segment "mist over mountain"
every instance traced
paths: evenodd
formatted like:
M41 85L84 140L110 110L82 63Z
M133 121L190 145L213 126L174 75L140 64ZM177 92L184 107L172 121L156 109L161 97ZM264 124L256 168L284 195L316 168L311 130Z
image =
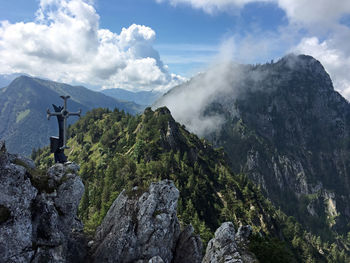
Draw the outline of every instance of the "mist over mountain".
M115 89L107 89L100 91L104 94L117 99L119 100L130 101L140 105L143 105L148 106L153 104L163 93L154 91L144 91L134 92L118 88L113 88Z
M82 109L83 114L95 107L100 107L113 109L116 107L129 113L134 114L142 110L144 108L134 103L122 101L109 97L101 93L92 91L82 86L72 86L65 84L25 76L21 76L12 81L8 86L0 90L0 138L6 141L8 149L13 152L28 155L31 153L33 147L38 148L49 144L49 136L58 136L57 120L53 118L48 122L46 118L46 109L50 108L52 112L52 104L63 105L63 101L59 95L69 95L72 97L68 101L68 109L73 112ZM68 119L70 124L76 121L76 118L72 117Z
M294 216L308 229L327 239L333 239L337 236L345 236L350 230L349 222L350 218L350 185L349 181L350 157L350 107L348 101L335 91L330 77L319 62L310 56L300 55L301 56L289 55L276 62L262 65L236 65L228 64L216 67L171 90L155 104L155 107L166 105L171 111L175 119L186 126L190 130L208 139L216 146L222 146L227 153L231 168L236 172L243 172L264 189L264 194L286 213Z

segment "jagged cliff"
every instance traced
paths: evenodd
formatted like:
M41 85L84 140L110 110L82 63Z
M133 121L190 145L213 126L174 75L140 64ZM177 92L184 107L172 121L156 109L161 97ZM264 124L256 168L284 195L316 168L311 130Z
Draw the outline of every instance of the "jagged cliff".
M210 135L215 144L224 146L230 156L231 166L236 170L240 170L246 173L265 190L267 196L284 211L295 216L309 228L324 237L332 235L329 230L344 234L350 231L348 223L350 219L350 183L349 179L350 157L349 139L350 127L350 105L341 95L334 90L331 79L320 63L311 57L305 56L291 56L257 70L265 71L269 74L260 81L261 89L250 89L233 102L221 103L222 112L228 120L219 133ZM232 114L226 109L230 104L236 106L236 113Z
M225 70L217 71L213 70L198 76L187 83L172 90L159 101L156 105L168 105L180 122L190 127L193 122L189 116L193 113L188 111L185 118L179 113L176 105L171 105L176 97L184 97L194 91L202 97L209 85L213 87L209 98L202 99L200 108L195 111L201 113L200 118L207 121L220 120L215 128L201 134L216 146L225 148L231 168L237 173L245 173L264 190L265 196L272 200L274 204L289 215L293 215L308 229L325 239L333 242L341 235L345 241L350 228L348 223L350 219L350 183L349 179L350 157L349 139L350 127L350 105L333 87L332 81L320 62L309 56L288 55L277 62L260 65L249 65L227 66Z

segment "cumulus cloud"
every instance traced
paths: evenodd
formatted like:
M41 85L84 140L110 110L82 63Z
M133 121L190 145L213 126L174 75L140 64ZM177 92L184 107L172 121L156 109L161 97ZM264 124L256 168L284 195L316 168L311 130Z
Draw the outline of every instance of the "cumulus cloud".
M85 83L106 88L112 88L117 87L131 89L165 90L184 81L183 77L168 73L167 66L162 63L158 52L152 47L157 34L152 29L146 26L134 24L124 29L118 34L106 29L101 29L99 25L99 17L90 0L41 0L36 15L36 20L28 23L19 22L13 24L7 21L0 21L0 74L8 74L21 72L58 81L73 83Z

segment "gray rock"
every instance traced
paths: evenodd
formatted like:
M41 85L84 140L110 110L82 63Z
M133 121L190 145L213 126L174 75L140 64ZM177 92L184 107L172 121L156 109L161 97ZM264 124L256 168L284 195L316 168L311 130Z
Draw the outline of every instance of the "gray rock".
M66 235L70 233L72 229L81 230L84 228L80 220L78 220L76 216L80 200L84 192L84 186L79 176L74 176L61 184L58 188L57 193L57 197L54 198L54 202L56 210L61 214L61 231Z
M30 175L35 169L34 163L27 159L18 155L12 155L7 152L4 142L0 142L0 257L0 262L7 262L24 263L31 262L35 263L48 262L56 263L75 262L82 262L86 255L86 242L83 234L78 231L82 229L82 224L75 218L80 199L84 191L84 187L80 178L74 174L77 166L73 164L63 165L56 165L50 168L48 175L52 180L52 184L56 187L52 193L46 193L44 189L37 189L30 181L36 175ZM78 232L72 232L73 228L77 228Z
M2 219L0 225L0 259L4 262L29 262L34 253L32 249L32 222L31 205L37 194L37 188L33 187L29 179L26 175L26 171L24 167L13 164L9 162L9 155L6 151L5 144L0 142L0 206L2 207L0 216Z
M251 226L249 225L245 225L247 226L241 226L239 227L237 232L235 236L235 239L237 243L246 243L251 235L253 230Z
M32 262L84 262L87 251L87 247L85 238L81 232L83 228L82 223L78 220L76 215L79 203L84 191L84 186L79 176L75 175L77 165L69 163L67 164L57 164L48 169L48 176L51 180L52 185L56 188L52 194L42 193L37 197L35 204L36 204L33 219L33 226L35 230L33 236L36 241L39 248Z
M148 260L158 255L164 262L169 263L172 261L177 239L179 235L179 223L176 216L177 202L179 196L179 192L171 181L165 180L158 183L152 183L147 192L143 193L140 197L137 195L138 189L133 191L128 195L123 191L114 202L111 207L101 225L98 229L95 236L95 245L93 255L93 262L131 262L139 260Z
M47 173L48 179L48 184L50 188L55 188L60 184L63 179L63 176L65 176L65 168L64 164L58 163L48 169Z
M182 231L179 237L177 244L173 262L176 263L200 263L202 259L202 244L201 240L199 236L194 234L194 230L191 224Z
M150 263L164 263L164 262L161 257L157 256L156 256L152 258L147 262Z
M219 263L223 262L228 263L257 263L258 261L253 253L249 252L246 247L241 247L241 242L243 244L247 244L249 235L251 234L251 226L240 227L239 233L235 234L234 225L230 222L225 222L217 229L215 233L215 237L209 241L206 251L206 253L203 259L202 263ZM239 243L237 239L240 239Z

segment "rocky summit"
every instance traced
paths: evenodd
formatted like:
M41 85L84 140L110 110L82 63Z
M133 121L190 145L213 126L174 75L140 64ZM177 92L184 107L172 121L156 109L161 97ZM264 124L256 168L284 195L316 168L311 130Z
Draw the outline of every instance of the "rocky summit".
M202 253L202 245L199 237L195 236L192 228L186 229L181 233L180 229L180 225L176 215L177 201L179 197L179 192L174 185L172 181L164 180L158 183L152 183L147 191L143 193L136 187L130 193L122 192L114 202L101 225L97 230L95 237L93 253L93 262L137 262L141 263L154 262L191 262L195 263L201 261Z
M36 168L33 162L26 158L8 153L2 141L0 147L0 220L0 262L9 263L74 263L84 262L119 263L126 262L149 263L182 263L257 262L254 255L246 248L252 231L250 226L241 227L236 234L232 223L228 222L223 224L215 233L215 238L210 241L204 260L202 250L203 246L200 237L194 233L194 228L190 225L181 229L179 220L177 216L177 204L179 196L179 192L172 181L166 180L151 184L148 189L142 189L135 187L130 191L124 190L114 201L102 223L98 228L93 238L88 238L83 231L83 225L77 217L77 211L79 203L84 191L84 186L78 174L79 166L74 163L56 164L51 167L44 173ZM226 261L231 259L236 261Z
M8 263L47 262L83 262L86 251L84 239L82 232L83 226L76 215L79 202L84 191L84 186L80 178L76 174L79 168L75 163L57 164L50 168L47 173L43 174L35 168L34 163L30 160L20 156L10 154L6 151L5 144L1 141L0 149L0 262Z

